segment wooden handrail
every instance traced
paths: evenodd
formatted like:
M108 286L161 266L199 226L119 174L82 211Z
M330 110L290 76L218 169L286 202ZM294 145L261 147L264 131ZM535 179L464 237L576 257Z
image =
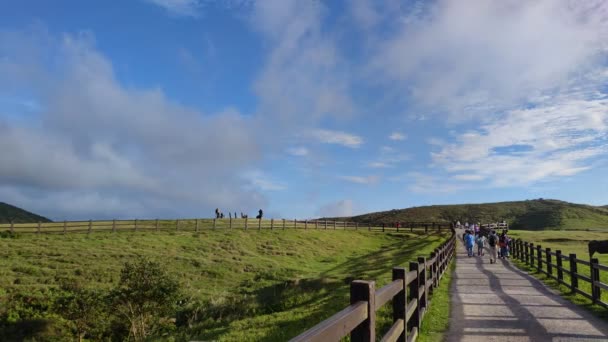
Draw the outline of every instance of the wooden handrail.
M351 340L375 341L375 312L393 298L393 323L387 333L382 337L381 341L415 341L422 321L427 310L429 293L438 285L440 277L447 271L447 263L454 257L455 241L455 234L453 229L451 237L433 252L433 257L429 258L419 257L417 262L411 262L409 273L403 268L393 268L393 281L380 289L372 292L375 283L356 280L351 283L351 302L368 296L366 301L368 309L367 317L351 331ZM322 322L291 340L292 341L337 341L349 333L344 330L343 320L337 320L343 311ZM412 299L408 301L408 291Z

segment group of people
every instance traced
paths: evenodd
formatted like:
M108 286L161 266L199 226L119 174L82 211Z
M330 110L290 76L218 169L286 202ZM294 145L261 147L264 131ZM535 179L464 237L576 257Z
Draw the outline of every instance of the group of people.
M477 247L477 256L481 257L485 255L484 251L486 246L490 253L490 263L495 263L498 257L504 259L509 257L509 243L510 239L505 229L500 235L496 234L495 230L491 230L487 235L487 237L478 229L467 229L463 235L463 240L469 257L473 257L475 255L473 250L476 245Z
M224 213L218 208L216 208L215 211L215 215L216 219L223 219L224 217ZM258 216L257 214L256 219L261 219L263 215L263 212L261 208L258 212ZM240 214L240 218L245 219L249 218L248 217L248 215L241 212ZM237 212L234 212L234 216L232 216L232 212L229 212L229 218L237 218Z

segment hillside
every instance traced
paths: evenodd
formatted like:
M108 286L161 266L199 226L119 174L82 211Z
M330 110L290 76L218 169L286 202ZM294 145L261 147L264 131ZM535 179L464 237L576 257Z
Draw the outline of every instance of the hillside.
M462 222L493 222L506 220L512 229L542 230L547 229L608 229L608 208L566 202L557 200L543 199L534 200L477 204L447 205L438 205L417 207L366 214L352 217L351 220L361 222L384 222L389 223L398 221L407 222L419 222L423 221L432 222L450 222L458 220Z
M10 223L12 219L13 223L22 223L45 222L52 222L48 218L32 213L20 208L11 205L0 201L0 223Z
M375 279L379 287L391 282L391 266L406 265L420 255L429 255L448 235L426 235L406 232L382 234L377 232L332 230L202 230L199 235L192 232L135 232L80 234L50 234L40 238L36 235L24 235L18 238L0 237L0 341L36 340L41 341L66 341L75 339L65 321L58 318L51 303L54 298L66 296L57 290L60 283L73 282L105 294L120 280L122 263L143 257L160 263L174 279L178 279L185 301L174 314L177 326L172 325L161 331L164 335L149 340L286 341L334 314L348 305L350 281L354 279ZM111 340L125 340L125 317L108 318L101 314L87 340L107 340L100 335L117 334ZM386 330L393 321L387 304L377 315L378 324ZM31 329L32 322L43 322L45 329Z

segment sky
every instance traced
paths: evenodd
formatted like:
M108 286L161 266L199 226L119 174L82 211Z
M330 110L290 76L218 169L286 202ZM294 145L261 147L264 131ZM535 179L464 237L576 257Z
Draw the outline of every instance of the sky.
M608 205L608 2L601 0L427 0L330 0L126 0L122 1L38 0L11 0L0 2L0 200L57 220L76 219L211 217L215 209L255 215L261 207L269 218L306 218L354 215L369 212L435 204L475 203L546 198L598 205Z

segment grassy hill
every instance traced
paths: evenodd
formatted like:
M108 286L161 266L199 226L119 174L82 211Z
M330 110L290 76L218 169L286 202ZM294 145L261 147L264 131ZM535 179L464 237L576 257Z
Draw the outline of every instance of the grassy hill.
M543 199L534 200L478 204L440 205L426 206L372 213L352 217L351 220L361 222L396 222L421 221L450 222L458 220L462 222L493 222L506 220L513 229L541 230L548 229L562 230L567 229L608 229L608 208L566 202L557 200Z
M390 283L392 266L403 266L420 255L429 255L448 235L421 235L414 233L383 233L363 230L355 231L327 230L236 230L219 229L201 231L199 235L184 231L170 232L101 232L90 234L26 234L9 237L0 235L0 340L74 341L70 323L57 316L52 301L65 296L58 287L63 282L76 282L90 289L108 292L119 280L123 263L143 257L160 263L179 283L185 301L176 314L177 326L171 325L153 340L286 341L349 305L349 284L352 279L375 279L378 287ZM111 320L102 316L96 321L96 335L87 336L88 340L104 340L100 335L109 329L124 334L123 317L117 320L117 326L103 324ZM385 332L391 324L390 304L379 311L378 322ZM124 340L119 335L111 340Z
M32 213L20 208L11 205L0 201L0 223L9 223L12 221L16 223L23 223L46 222L52 222L48 218Z

